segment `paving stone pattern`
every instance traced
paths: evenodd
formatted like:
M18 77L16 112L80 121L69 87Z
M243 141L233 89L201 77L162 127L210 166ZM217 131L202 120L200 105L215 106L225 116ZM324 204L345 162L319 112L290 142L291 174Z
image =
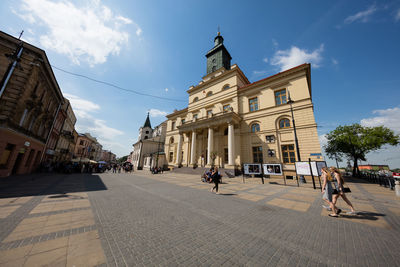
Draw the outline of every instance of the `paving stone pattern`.
M309 184L297 187L295 181L288 181L288 186L279 185L280 180L266 179L264 185L258 179L247 179L245 184L241 178L225 179L218 195L210 192L212 185L201 183L198 176L172 173L153 175L145 171L137 171L130 174L119 173L58 175L48 174L37 174L33 176L15 176L0 181L0 266L33 266L37 265L60 266L400 266L397 256L400 243L400 219L399 200L391 190L356 180L347 183L353 191L348 196L358 211L357 215L344 215L339 218L330 218L323 208L320 191L312 189ZM349 210L342 200L337 204L345 211ZM44 227L42 231L35 231L35 225Z

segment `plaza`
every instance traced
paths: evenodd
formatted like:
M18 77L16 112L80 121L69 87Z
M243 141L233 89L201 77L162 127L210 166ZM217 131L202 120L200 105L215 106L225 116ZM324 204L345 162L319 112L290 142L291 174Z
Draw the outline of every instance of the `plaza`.
M355 179L347 183L353 192L349 196L357 211L357 215L346 215L347 207L342 200L337 205L343 209L343 215L338 218L330 218L327 211L322 209L321 191L312 189L310 183L298 185L289 179L287 186L281 185L282 179L265 179L264 185L259 178L224 178L218 195L210 192L211 185L201 182L199 176L169 172L153 175L148 171L136 171L132 173L115 173L58 175L49 173L21 176L1 180L0 188L0 266L205 266L379 266L397 266L397 249L400 244L400 221L399 198L389 189Z

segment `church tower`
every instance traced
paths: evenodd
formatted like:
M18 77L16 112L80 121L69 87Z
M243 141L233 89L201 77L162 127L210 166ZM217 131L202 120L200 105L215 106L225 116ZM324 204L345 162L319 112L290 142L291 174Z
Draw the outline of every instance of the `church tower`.
M214 46L211 50L207 52L206 56L207 60L207 75L213 72L222 67L223 67L227 70L229 70L231 65L231 59L232 59L229 53L223 44L223 38L220 34L220 32L219 31L217 35L214 39Z
M152 134L153 130L152 130L150 121L149 117L149 113L148 112L146 120L143 126L139 130L139 135L138 140L143 140L148 139L152 137Z

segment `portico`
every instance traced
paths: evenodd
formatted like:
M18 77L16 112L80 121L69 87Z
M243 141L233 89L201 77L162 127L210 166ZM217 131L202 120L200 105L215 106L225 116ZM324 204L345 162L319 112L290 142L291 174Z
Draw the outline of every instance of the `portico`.
M233 169L235 165L235 139L240 139L239 135L235 137L235 124L237 129L240 121L239 115L232 111L212 115L211 117L201 119L197 119L185 123L177 127L179 131L176 156L176 164L178 165L182 163L182 145L183 135L189 136L190 149L190 153L187 153L189 165L187 166L201 166L210 167L214 160L214 165L230 169ZM228 158L226 163L224 157L225 155L224 150L226 142L227 144ZM227 135L225 135L226 129L227 131Z

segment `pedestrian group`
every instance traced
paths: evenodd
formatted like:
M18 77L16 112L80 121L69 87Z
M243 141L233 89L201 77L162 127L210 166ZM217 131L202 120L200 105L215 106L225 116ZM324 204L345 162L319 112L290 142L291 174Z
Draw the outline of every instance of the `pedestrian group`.
M323 205L324 208L328 210L334 212L329 214L330 217L338 217L342 210L336 207L336 204L339 197L341 197L347 204L351 210L345 214L353 215L357 214L352 204L345 194L346 191L350 193L350 189L344 187L344 180L341 173L337 168L333 167L327 168L327 167L322 168L322 173L321 177L323 181L322 190L323 197L324 201L329 205L327 206Z

